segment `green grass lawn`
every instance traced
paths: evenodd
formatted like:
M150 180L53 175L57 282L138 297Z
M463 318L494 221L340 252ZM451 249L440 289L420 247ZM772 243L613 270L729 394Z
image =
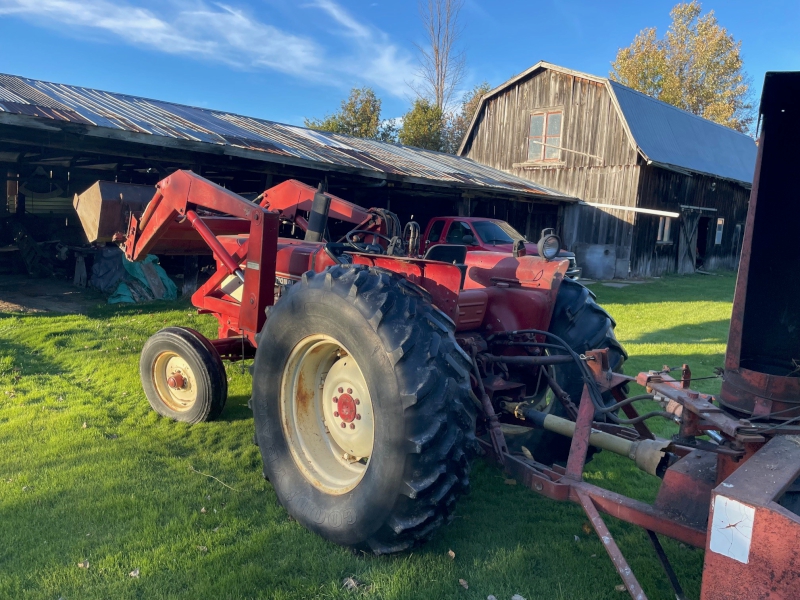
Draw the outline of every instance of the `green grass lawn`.
M358 556L306 532L278 506L270 484L262 479L259 453L252 443L253 424L247 405L251 376L238 365L228 365L230 396L221 421L190 426L159 418L149 407L139 384L138 354L146 338L166 325L191 326L213 337L215 320L197 316L187 304L155 304L144 307L98 307L87 315L0 315L0 598L72 599L87 598L422 598L507 599L517 593L526 598L591 599L625 597L614 589L620 579L579 507L547 500L517 485L507 485L501 472L481 460L474 466L473 491L459 503L456 519L423 548L393 557ZM598 299L618 321L617 334L630 354L626 373L689 363L695 376L709 375L722 364L735 279L733 275L672 277L615 290L594 284ZM607 518L608 523L650 598L674 598L643 530ZM603 453L587 469L586 478L597 484L648 501L654 498L658 482L619 458ZM689 596L698 598L703 553L665 539L665 548ZM343 588L341 580L351 576L363 585L353 592ZM715 380L696 383L702 391L715 392L719 384Z

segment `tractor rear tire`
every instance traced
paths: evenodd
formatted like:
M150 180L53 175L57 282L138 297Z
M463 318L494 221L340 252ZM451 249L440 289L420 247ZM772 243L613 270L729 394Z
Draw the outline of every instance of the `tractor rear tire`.
M301 525L334 543L380 554L402 551L428 540L439 527L451 519L457 498L469 490L469 455L476 450L474 408L470 399L469 358L455 343L453 322L430 303L428 293L393 272L361 265L341 265L320 273L308 272L270 310L267 322L260 335L253 369L253 394L251 402L265 475L273 485L278 500Z
M609 313L597 304L595 295L581 283L567 278L560 283L549 331L563 339L574 352L581 354L593 349L608 349L609 366L613 371L621 372L627 353L616 338L614 331L616 323ZM534 431L516 440L513 446L525 446L533 455L535 460L546 464L565 463L569 454L571 438L547 431ZM568 394L575 405L579 405L584 385L579 367L573 363L554 365L551 371L560 387ZM562 403L548 391L550 399L545 412L564 418L571 418ZM606 406L616 402L609 392L603 396ZM598 450L590 446L587 456L587 463ZM604 421L606 417L598 412L594 419ZM551 351L550 354L566 354L566 352Z
M208 339L195 330L178 327L169 327L159 331L148 339L142 350L140 358L140 375L144 391L152 408L159 414L177 421L193 423L215 420L221 414L227 399L227 379L225 369L218 352Z

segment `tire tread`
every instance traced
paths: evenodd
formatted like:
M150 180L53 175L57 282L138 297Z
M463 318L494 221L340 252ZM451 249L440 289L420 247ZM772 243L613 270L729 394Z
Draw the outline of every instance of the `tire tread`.
M452 519L456 499L469 489L469 458L477 449L474 408L471 402L467 363L454 338L455 326L431 304L429 294L400 275L387 270L359 265L336 265L321 273L307 272L300 282L290 287L283 301L287 301L303 287L320 288L324 285L329 293L337 294L358 310L378 335L395 368L402 367L402 377L398 377L407 441L404 474L395 503L386 521L364 542L363 547L378 555L406 550L429 539L440 526Z

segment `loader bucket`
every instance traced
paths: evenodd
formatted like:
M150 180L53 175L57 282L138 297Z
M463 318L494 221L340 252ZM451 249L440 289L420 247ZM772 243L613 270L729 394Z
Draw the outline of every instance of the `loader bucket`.
M114 182L98 181L82 193L74 196L73 205L79 217L89 243L96 243L110 242L115 233L126 231L130 214L142 212L147 203L151 200L155 192L153 186L114 183Z

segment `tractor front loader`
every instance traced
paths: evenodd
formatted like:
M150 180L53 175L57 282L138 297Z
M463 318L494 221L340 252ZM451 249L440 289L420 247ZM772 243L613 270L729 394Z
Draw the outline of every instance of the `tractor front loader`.
M706 550L702 598L800 598L800 515L800 411L798 278L775 274L774 256L800 260L791 232L799 206L780 204L794 192L787 155L800 133L796 99L800 94L800 74L769 74L765 86L759 160L745 231L722 393L718 397L692 391L690 367L662 368L634 376L621 374L626 353L614 336L614 322L585 286L564 277L569 262L557 260L558 240L541 239L539 256L526 256L522 246L512 254L467 251L466 246L439 244L435 260L420 257L414 224L402 229L389 211L367 210L293 180L283 183L251 202L189 171L177 171L163 180L144 211L134 211L115 237L131 261L152 253L213 253L217 270L191 298L198 311L218 319L218 338L210 341L194 330L169 326L145 343L140 360L141 381L151 406L163 416L190 423L211 420L222 412L227 393L223 360L253 359L251 405L264 472L282 505L301 524L332 542L381 554L402 551L427 540L452 517L456 500L469 488L469 459L480 450L536 493L582 506L633 598L646 597L600 514L604 513L645 528L678 599L685 597L658 538L662 534ZM625 456L662 483L652 506L583 481L584 463L600 449ZM645 423L658 416L679 424L672 439L657 438ZM341 241L331 242L326 223L330 217L356 225ZM279 237L279 227L301 228L306 239ZM641 415L633 404L644 399L661 407ZM641 384L647 392L627 395L631 383Z

